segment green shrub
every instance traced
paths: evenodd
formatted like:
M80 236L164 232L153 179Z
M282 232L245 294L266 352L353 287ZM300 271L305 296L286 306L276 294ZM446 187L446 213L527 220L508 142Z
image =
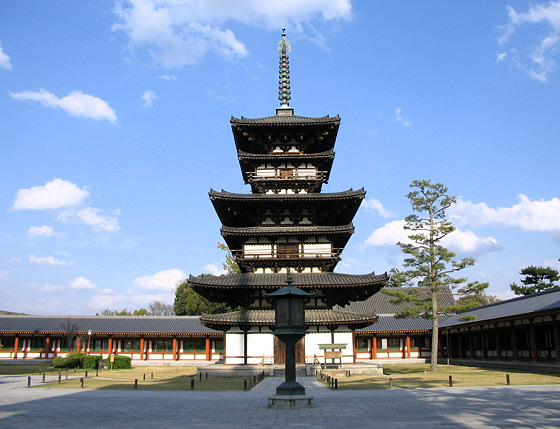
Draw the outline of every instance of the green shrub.
M65 360L66 362L66 367L69 368L83 368L83 360L86 356L84 353L80 352L73 352L68 354Z
M98 368L99 362L101 361L102 357L101 355L89 355L84 357L82 363L81 367L85 369L94 369Z
M62 368L66 367L66 361L64 358L60 357L55 357L53 360L53 367L56 368Z
M131 367L131 358L127 356L121 356L115 355L114 358L113 369L130 369Z

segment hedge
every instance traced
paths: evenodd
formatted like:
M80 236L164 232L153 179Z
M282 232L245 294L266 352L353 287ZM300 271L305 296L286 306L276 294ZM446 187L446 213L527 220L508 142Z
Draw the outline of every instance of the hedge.
M131 358L127 356L122 356L114 355L113 369L129 369L132 367L131 364Z

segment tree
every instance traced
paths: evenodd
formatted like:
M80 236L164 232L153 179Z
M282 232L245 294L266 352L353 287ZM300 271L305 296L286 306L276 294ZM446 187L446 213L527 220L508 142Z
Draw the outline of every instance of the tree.
M78 321L74 319L70 318L66 318L61 325L62 330L66 336L66 340L68 347L68 351L71 352L74 348L74 341L77 336L78 332L85 331L79 325Z
M232 254L228 246L224 243L218 242L217 245L218 249L222 250L222 251L226 252L225 261L223 264L223 269L227 271L228 274L237 274L242 272L239 266L235 261L235 259Z
M173 305L164 303L163 301L155 300L149 304L149 310L148 314L155 316L171 316L175 314Z
M174 308L175 314L180 315L190 315L215 314L229 312L233 311L231 307L224 303L217 302L212 302L203 297L193 290L189 283L185 280L177 287L175 295ZM198 277L204 276L203 274Z
M433 324L431 348L431 361L430 370L437 371L439 329L438 316L443 313L438 307L438 299L441 294L449 294L449 290L465 282L466 278L452 278L451 274L473 265L475 261L473 258L464 258L459 261L455 260L455 254L440 244L442 240L456 229L451 222L447 220L445 211L456 202L456 197L447 194L448 190L442 183L433 183L429 180L414 180L410 186L413 190L406 195L411 202L412 210L421 215L413 214L405 218L404 230L409 230L413 233L408 236L412 243L397 243L405 255L403 266L409 270L402 271L393 268L389 286L399 286L416 284L425 288L404 291L392 288L384 289L385 293L394 296L396 302L406 302L412 304L397 316L404 317L422 317L431 319Z
M520 275L526 276L521 281L524 285L518 285L515 283L511 283L510 287L516 295L529 295L544 290L558 286L553 282L560 281L559 271L548 266L545 268L541 266L536 267L531 265L531 266L524 268L520 271Z
M474 282L470 282L465 286L457 290L459 298L457 300L456 305L443 309L447 314L454 313L460 313L469 309L493 303L500 301L496 296L483 293L489 286L488 282L479 283L478 280Z

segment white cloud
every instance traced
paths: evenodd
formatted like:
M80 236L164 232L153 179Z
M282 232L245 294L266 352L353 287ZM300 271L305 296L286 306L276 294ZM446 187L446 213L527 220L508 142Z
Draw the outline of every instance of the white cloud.
M249 55L246 47L229 28L221 28L227 21L236 21L246 25L269 28L279 30L283 24L295 32L303 32L303 24L310 24L317 21L350 20L352 16L350 0L312 0L308 1L290 0L223 0L202 2L197 0L131 0L118 2L115 12L120 21L112 26L115 31L122 30L128 35L131 47L146 49L150 52L154 61L168 68L175 68L200 62L208 51L214 51L227 59L239 58Z
M0 69L4 69L11 70L12 68L11 62L9 57L3 50L1 42L0 43Z
M481 238L471 231L462 231L457 229L442 240L441 244L450 250L459 254L466 254L470 256L478 256L485 253L501 250L503 248L494 237ZM412 244L413 242L407 237L414 232L404 229L405 220L399 220L391 222L376 230L366 239L365 246L396 246L397 242Z
M227 274L227 270L218 268L216 265L212 264L208 264L204 266L204 270L207 271L211 274L217 276Z
M160 76L159 77L159 78L167 81L177 81L178 79L178 77L174 75L170 75L164 74Z
M554 198L547 200L542 199L537 201L532 201L526 196L521 193L518 197L519 203L509 207L490 208L486 203L475 203L468 201L458 200L457 204L453 205L448 211L449 218L459 223L474 226L488 225L519 228L526 231L534 231L560 233L560 199Z
M513 7L507 6L509 21L503 28L503 32L498 40L501 45L508 43L519 27L528 24L546 24L546 31L541 30L537 33L539 40L529 48L526 57L526 61L529 61L530 65L526 67L530 77L541 82L546 82L548 78L555 66L554 56L558 54L560 45L560 1L549 1L551 2L530 6L527 12L521 13L516 12Z
M497 53L496 56L496 62L501 62L505 60L507 55L508 54L504 52L502 53Z
M108 293L100 293L95 295L89 300L87 304L88 308L94 310L101 311L105 309L114 309L122 307L124 296L119 294L115 295Z
M39 257L34 255L27 255L30 262L37 265L58 266L62 266L67 267L73 265L75 261L62 261L57 259L52 256L43 257Z
M46 284L46 285L39 287L39 290L46 292L62 292L64 288L63 286Z
M44 89L40 89L40 92L28 90L16 93L10 92L10 96L15 99L30 101L38 101L44 106L56 109L60 108L72 116L92 119L97 120L107 120L115 125L117 118L115 111L111 108L107 102L97 97L75 90L63 98L59 98Z
M13 210L32 210L55 209L63 207L79 205L85 199L90 195L86 188L81 189L72 183L61 179L55 179L42 186L37 186L26 189L20 189L16 194L14 203L12 207Z
M187 277L185 273L178 269L172 269L168 270L164 270L150 276L143 276L134 280L133 284L143 289L152 290L157 290L170 291L174 290L178 282L186 278Z
M120 230L117 218L113 216L103 215L103 210L97 208L87 207L80 210L66 210L58 215L57 220L64 222L82 223L93 227L96 231L111 232L116 232Z
M69 285L69 287L73 289L79 289L92 290L97 288L97 285L93 283L89 280L83 277L76 277Z
M380 201L380 200L371 198L373 199L366 199L362 204L366 211L373 211L377 212L380 216L385 217L393 217L394 213L389 210L386 209Z
M8 261L10 263L19 263L23 260L22 259L21 257L11 257L13 258L9 258Z
M411 127L412 125L410 121L403 118L401 114L402 114L402 110L401 108L397 108L396 111L396 122L398 122L402 124L407 127Z
M54 234L54 228L51 226L45 225L40 227L34 226L30 226L27 233L29 235L35 236L39 236L52 237Z
M149 107L152 103L154 99L158 99L158 98L152 90L147 90L143 93L142 98L144 100L144 104L143 106L144 108Z

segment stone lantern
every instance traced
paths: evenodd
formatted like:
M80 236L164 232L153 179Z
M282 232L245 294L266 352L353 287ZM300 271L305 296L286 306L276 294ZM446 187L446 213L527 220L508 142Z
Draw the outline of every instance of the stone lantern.
M285 345L286 354L285 363L285 381L277 387L276 391L277 395L305 395L305 387L296 381L296 366L295 345L305 334L305 301L310 298L315 296L317 293L308 293L294 286L292 277L288 273L287 286L286 286L272 293L262 295L274 302L275 311L275 326L274 335L278 337Z

